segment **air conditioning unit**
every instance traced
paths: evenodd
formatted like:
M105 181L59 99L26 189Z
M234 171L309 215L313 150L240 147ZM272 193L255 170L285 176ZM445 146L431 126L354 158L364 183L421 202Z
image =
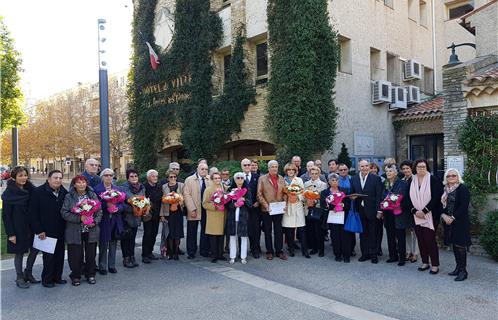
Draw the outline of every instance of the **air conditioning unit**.
M379 80L377 81L373 81L371 87L372 100L372 104L390 103L391 101L391 84L389 81Z
M392 87L391 90L391 102L389 106L389 110L404 109L408 108L407 107L406 91L405 88L401 87Z
M404 62L404 70L403 77L405 81L410 80L417 79L421 79L422 77L422 65L418 62L414 60L408 60Z
M416 86L408 86L404 88L406 88L407 101L407 105L420 103L420 88Z

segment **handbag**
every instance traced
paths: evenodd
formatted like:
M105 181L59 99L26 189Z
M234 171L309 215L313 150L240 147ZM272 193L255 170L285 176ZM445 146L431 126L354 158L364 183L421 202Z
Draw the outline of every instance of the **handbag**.
M346 222L344 225L344 230L354 233L362 233L363 231L361 220L359 214L355 209L354 205L354 201L352 201L351 204L351 208L349 211L348 218L347 216Z
M320 221L322 216L322 210L319 208L309 208L309 213L310 219L318 221Z

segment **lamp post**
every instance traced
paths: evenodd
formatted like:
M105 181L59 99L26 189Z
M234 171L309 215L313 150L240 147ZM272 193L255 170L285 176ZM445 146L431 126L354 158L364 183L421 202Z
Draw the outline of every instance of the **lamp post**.
M106 19L98 19L98 36L99 40L98 42L99 64L99 86L100 108L100 127L101 149L101 163L103 168L110 168L110 154L109 131L109 121L108 98L108 78L107 69L108 65L107 60L107 42Z
M456 44L452 43L453 44L446 48L452 50L452 53L449 59L448 64L450 65L459 64L460 62L458 58L458 56L455 49L456 47L465 46L469 46L474 48L475 50L476 46L476 45L472 43L463 43L455 45Z

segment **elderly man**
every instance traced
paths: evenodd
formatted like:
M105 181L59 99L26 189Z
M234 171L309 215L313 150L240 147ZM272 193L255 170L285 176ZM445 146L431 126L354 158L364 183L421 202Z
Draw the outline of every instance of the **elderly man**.
M232 181L230 178L230 172L228 168L224 168L221 170L221 174L222 182L221 180L222 185L223 185L228 188L231 185Z
M306 165L306 169L307 169L306 173L301 176L301 178L303 181L304 182L311 180L311 169L314 167L318 168L320 172L319 174L319 178L322 182L327 183L326 180L325 176L322 174L321 173L320 168L314 165L316 164L312 161L308 161Z
M206 220L206 211L202 205L202 200L205 190L211 183L207 175L208 171L208 166L204 163L200 163L195 174L190 176L185 180L184 193L184 201L187 208L187 253L189 259L194 259L197 251L197 234L199 222L201 222L200 251L201 256L209 257L209 241L205 234Z
M260 220L261 212L259 207L259 203L257 199L257 190L259 175L251 172L251 161L248 159L243 159L241 162L241 166L244 177L247 184L252 197L251 202L253 203L252 207L249 211L248 228L248 234L250 243L250 247L251 253L255 259L260 258L261 250L260 243L261 231L260 224Z
M93 188L100 183L101 183L101 179L98 175L97 173L99 169L99 165L98 161L92 158L89 159L85 161L85 171L81 174L86 177L88 181L88 184Z
M171 162L168 167L168 171L167 172L171 171L175 172L178 178L178 182L184 183L184 180L178 177L180 176L178 176L180 173L180 164L177 162ZM166 177L160 180L160 184L161 186L167 183L168 181L168 177Z
M144 185L145 189L145 195L151 200L151 219L147 221L144 220L143 226L144 230L142 244L142 262L148 264L152 262L150 261L159 259L153 254L153 250L158 232L159 222L160 217L159 216L161 206L162 194L162 185L158 181L158 172L155 170L148 170L146 174L147 181Z
M366 197L360 197L355 200L355 207L359 212L363 228L363 233L360 234L360 242L361 256L358 261L362 262L371 259L371 263L378 263L377 253L378 253L377 241L379 222L382 213L379 209L380 202L382 201L382 184L379 176L369 173L369 163L366 159L359 162L359 174L355 176L351 179L351 183L352 193L357 193L366 195Z
M297 168L298 169L297 176L300 177L306 172L304 168L301 167L302 160L301 160L300 156L296 155L294 156L293 156L291 161Z
M272 214L270 213L271 209L270 204L277 202L284 202L284 197L283 190L285 187L285 182L283 177L278 174L278 162L274 160L268 161L268 169L269 173L260 177L258 182L257 193L257 199L260 204L263 217L263 223L265 235L266 257L268 260L272 260L275 253L281 260L287 260L287 256L283 252L283 238L282 223L283 213L275 212ZM273 226L274 240L273 238L274 248L272 244L272 225Z

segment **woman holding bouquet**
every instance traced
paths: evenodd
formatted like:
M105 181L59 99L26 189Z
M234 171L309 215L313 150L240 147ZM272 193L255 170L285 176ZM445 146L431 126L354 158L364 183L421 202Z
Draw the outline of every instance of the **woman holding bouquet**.
M127 181L121 187L126 195L126 199L124 211L124 230L121 236L121 245L124 267L131 268L139 266L135 259L135 240L138 228L141 222L141 216L133 213L137 210L131 202L136 197L145 197L145 187L139 181L139 175L137 171L133 169L128 169L126 172Z
M100 174L102 182L97 185L94 190L98 196L101 202L102 212L102 218L100 225L99 255L98 260L99 273L102 275L107 275L107 270L111 273L116 273L116 257L117 241L121 232L123 231L123 224L122 215L124 208L125 195L118 187L113 184L114 171L109 168L105 168Z
M183 222L184 218L183 213L183 192L184 184L178 181L177 170L170 169L167 173L167 183L163 185L163 198L168 197L178 198L172 203L167 203L163 202L160 213L161 222L168 221L169 233L167 239L168 255L170 259L178 260L180 239L184 237L184 233Z
M284 168L286 187L284 190L286 190L287 197L286 210L282 219L282 225L285 229L285 237L287 242L289 254L292 258L294 255L296 227L301 243L301 247L302 255L305 257L308 251L305 230L305 215L303 202L304 198L303 194L304 188L304 184L301 178L297 177L297 166L291 163L287 163Z
M347 189L339 186L339 175L335 173L331 173L328 177L329 188L322 190L320 202L321 206L325 211L327 216L330 214L339 214L343 211L343 217L335 223L330 223L328 224L331 231L333 251L335 256L335 260L339 262L342 261L349 263L352 250L351 246L353 235L352 233L344 229L344 225L347 219L351 205L351 200L345 195L350 191Z
M318 167L315 166L310 169L310 175L311 179L304 184L306 203L308 209L308 213L306 217L306 233L312 250L312 254L320 253L323 257L324 249L324 234L322 226L322 221L323 211L320 204L320 193L327 188L327 184L320 179L320 171ZM305 258L310 258L308 252L305 252ZM311 192L309 196L307 194Z
M404 180L398 178L398 172L395 165L385 166L386 178L384 185L383 200L381 203L381 209L383 212L383 218L387 236L388 243L389 259L385 262L389 263L398 262L398 266L405 266L406 250L406 229L413 226L413 218L408 211L407 202L407 192L408 186Z
M230 237L230 243L229 247L230 255L230 263L234 264L237 252L237 238L241 240L240 247L240 256L242 265L247 263L248 235L248 226L249 212L252 205L252 196L247 183L243 172L237 172L234 176L229 195L231 200L228 203L227 233Z
M223 249L224 229L226 217L223 196L225 192L225 188L221 181L221 176L219 172L213 172L210 177L213 183L205 190L203 197L202 205L206 212L206 230L205 232L209 237L212 260L211 262L215 263L219 260L227 261L223 256Z
M102 212L98 198L94 191L89 186L86 177L82 175L76 175L71 182L69 192L65 197L64 203L61 212L63 219L66 220L65 238L67 245L68 257L68 261L71 271L70 277L74 286L79 286L82 273L84 274L89 284L95 284L95 262L96 248L100 233L99 224L102 218ZM84 209L89 213L94 213L86 215L79 212Z

